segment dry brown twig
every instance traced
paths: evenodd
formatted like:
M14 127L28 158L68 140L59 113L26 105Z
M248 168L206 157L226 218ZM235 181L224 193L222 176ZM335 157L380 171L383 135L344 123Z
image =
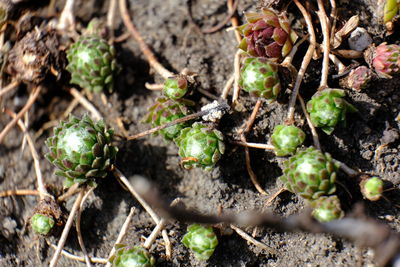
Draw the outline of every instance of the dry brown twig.
M27 101L23 108L19 111L17 115L10 121L2 131L0 134L0 144L1 144L8 133L15 125L19 119L21 119L24 115L32 106L41 92L42 88L43 87L39 86L34 88Z
M84 257L77 256L63 249L61 251L61 255L62 255L70 259L85 263L85 261ZM108 261L107 259L95 257L92 257L91 260L94 263L106 264ZM57 246L53 244L46 240L46 241L50 247L54 248L52 249L57 249Z
M76 213L79 208L80 204L85 193L85 190L82 189L75 201L73 206L71 210L66 223L57 246L57 248L50 262L50 267L54 267L56 266L61 252L64 246L70 230L72 226L74 219Z
M307 123L311 131L314 145L318 150L321 150L320 142L319 141L318 134L314 126L311 121L311 119L307 111L306 106L304 100L301 96L302 95L298 94L297 97L301 105L301 107L306 118Z
M239 97L240 91L239 83L240 77L240 59L242 52L241 50L237 50L237 51L234 58L234 83L233 87L234 89L232 99L232 104L234 107L237 103Z
M304 57L296 79L295 83L290 99L287 117L286 122L291 125L294 121L294 117L295 105L300 86L303 79L305 73L314 53L316 45L316 38L310 14L308 12L298 0L293 0L301 12L306 22L309 34L310 34L310 44Z
M129 227L129 225L131 221L135 211L135 207L131 207L130 211L122 226L118 236L108 256L108 259L110 259L114 254L116 250L115 249L115 245L121 243ZM111 267L111 263L108 261L105 267Z
M84 195L77 211L76 218L76 228L78 240L79 244L84 255L85 262L87 267L91 267L91 261L90 257L89 257L86 249L85 246L81 230L81 217L83 209L83 206L86 200L93 191L96 188L92 187L91 187Z
M102 116L99 111L95 108L93 104L88 101L79 91L74 88L70 88L69 92L81 105L91 113L93 118L96 120L100 120L102 117Z
M0 98L4 95L11 91L15 89L19 86L20 82L18 81L14 81L12 82L6 86L0 89Z
M165 79L169 78L169 77L173 76L173 73L169 71L160 64L156 58L154 54L147 45L140 34L135 27L130 18L126 4L126 0L119 0L119 8L123 22L128 29L131 34L139 44L140 48L142 52L146 57L150 65L151 66Z
M40 196L40 192L38 190L26 189L14 189L12 190L7 190L0 192L0 197L18 196Z
M230 224L230 228L232 228L237 234L250 243L264 250L270 254L273 255L277 255L278 253L276 250L257 240L252 237L244 231L238 227L232 224Z
M323 36L323 59L321 75L320 84L318 90L322 90L328 87L327 81L328 79L329 69L329 65L330 43L330 32L328 18L325 11L324 4L322 0L318 0L318 5L319 11L318 9L317 14L321 23L321 25Z

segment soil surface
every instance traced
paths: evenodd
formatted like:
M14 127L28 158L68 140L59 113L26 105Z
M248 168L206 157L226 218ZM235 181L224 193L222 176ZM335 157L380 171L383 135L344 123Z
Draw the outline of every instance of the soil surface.
M230 144L229 140L237 139L237 130L248 118L257 100L241 91L240 101L246 108L242 112L234 111L224 116L218 127L225 134L227 149L216 168L209 172L199 169L185 170L181 167L176 145L153 135L131 142L116 137L116 143L119 148L117 167L130 179L136 174L147 177L157 184L162 194L171 201L178 197L187 206L205 213L214 213L219 210L230 212L267 209L281 216L299 213L307 207L304 200L289 192L282 193L267 208L264 203L270 198L257 192L246 171L244 148ZM400 78L396 77L389 80L374 80L367 89L360 92L348 90L347 100L358 108L359 113L349 114L346 127L340 126L329 136L318 130L322 149L354 169L385 179L387 188L396 189L386 192L384 199L374 202L363 201L356 181L339 172L338 177L338 194L343 208L348 213L356 202L364 202L366 214L390 225L396 231L400 231L398 186L400 182L399 126L395 119L400 110ZM176 73L185 68L197 73L201 88L216 96L220 94L226 82L233 73L233 58L238 46L233 31L226 31L227 26L214 34L202 34L189 18L189 5L193 20L201 28L212 27L227 15L226 1L206 0L188 1L136 0L130 2L130 13L135 24L162 64ZM171 221L166 227L172 244L173 258L167 261L162 237L158 237L151 250L157 261L157 266L373 266L374 250L359 247L343 239L322 234L316 235L304 233L281 233L258 227L254 237L278 252L274 256L247 242L235 233L219 237L219 244L213 256L205 263L198 262L181 241L188 225ZM138 203L111 175L101 181L85 203L81 224L84 241L89 255L106 258L131 207L135 207L135 214L123 243L138 246L151 232L156 224ZM108 104L104 104L97 94L91 100L118 135L124 134L115 121L122 116L127 133L133 134L151 128L142 122L147 110L161 93L145 89L144 83L162 83L163 79L151 70L137 43L132 39L116 44L119 64L124 67L116 79L115 92L107 96ZM54 252L44 239L35 235L27 223L38 201L36 196L0 198L0 266L47 266ZM22 151L23 135L16 126L0 146L0 190L17 189L35 189L37 185L33 162L27 145ZM29 112L30 134L34 137L47 121L58 119L73 99L60 84L50 83ZM376 45L381 42L400 43L398 33L387 37L375 16L373 1L338 1L339 25L357 13L360 17L360 25L370 32ZM282 92L277 102L271 104L263 103L248 138L249 142L267 143L275 126L284 122L287 110L290 91ZM277 179L281 174L282 160L269 151L250 149L252 166L262 187L271 195L283 186ZM36 136L35 145L41 158L40 165L46 184L61 191L63 179L53 174L55 168L43 157L47 150L43 142L53 133L49 128ZM77 2L76 15L79 22L85 25L92 17L107 18L108 1L91 1ZM301 93L307 101L318 87L322 60L311 62L301 89ZM7 95L0 105L18 111L27 100L29 89L22 85L18 91ZM266 3L247 0L241 0L238 8L239 18L243 23L243 12L254 10ZM296 110L296 123L308 134L304 146L312 145L311 134L299 105ZM65 246L66 250L76 255L82 255L74 227ZM289 7L290 18L301 19L295 24L299 32L307 30L299 26L303 20L292 3ZM191 97L200 107L213 100L195 91ZM306 41L298 51L293 63L298 69L307 47ZM83 263L61 257L58 266L85 266ZM328 85L338 89L339 81L331 76L338 73L332 65ZM117 35L127 32L117 12L116 23ZM0 117L0 130L11 119L3 113ZM79 116L87 112L79 105L72 113ZM57 244L59 236L46 238L49 243ZM65 203L70 211L74 198ZM342 60L346 64L352 64L351 60ZM253 229L243 229L252 235ZM357 59L359 63L366 65L362 59ZM384 145L376 154L377 147Z

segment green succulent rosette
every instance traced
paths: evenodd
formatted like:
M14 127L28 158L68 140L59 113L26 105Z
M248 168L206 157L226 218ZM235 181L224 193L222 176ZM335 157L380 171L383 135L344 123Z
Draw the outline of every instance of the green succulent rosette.
M335 220L341 219L344 215L344 213L340 205L340 201L336 195L332 195L334 196L323 196L311 202L311 205L313 208L312 214L314 218L321 222L329 222Z
M163 89L163 94L167 97L174 100L180 99L182 98L188 93L189 89L189 85L188 81L184 75L176 75L172 77L170 77L165 81Z
M192 111L190 107L194 106L194 102L184 99L179 99L175 100L175 101L165 97L161 97L156 99L156 103L148 109L148 113L145 120L146 123L151 123L153 128L155 127L163 125L183 117L192 113ZM188 120L187 122L179 123L161 130L158 132L167 140L173 140L179 135L181 130L186 127L190 126L190 122Z
M340 122L345 125L346 119L346 113L351 112L355 112L358 110L356 108L345 100L343 98L345 95L345 91L340 89L325 89L314 94L311 99L307 104L307 110L310 114L310 118L312 123L315 127L320 127L326 134L330 135L334 130L336 125Z
M290 192L298 194L304 198L312 200L313 199L317 199L324 195L329 195L334 193L336 189L335 183L336 179L336 171L338 170L339 166L333 163L331 156L327 153L323 153L313 147L308 147L310 148L297 150L296 154L284 162L283 175L279 178L285 185L285 186Z
M241 72L240 77L239 84L242 89L247 92L251 95L257 97L261 97L265 99L270 102L275 101L280 91L281 87L280 81L278 73L278 65L275 63L264 58L247 58L244 62Z
M188 227L187 232L182 239L182 243L194 253L195 257L199 260L208 260L213 254L215 249L218 244L218 239L214 232L212 227L208 227L202 226L198 224L193 224Z
M223 134L219 131L209 127L201 123L196 122L190 127L184 128L180 133L180 134L175 140L175 142L179 148L179 154L181 158L181 162L184 168L189 169L193 167L200 167L206 170L211 170L220 158L223 153L224 155L225 147L223 140Z
M271 137L271 142L274 147L274 150L277 156L284 156L295 153L296 149L304 142L306 136L304 132L300 128L290 125L291 126L285 125L277 125L275 128Z
M109 260L113 267L151 267L155 266L155 260L144 248L137 246L132 247L128 247L124 245L119 244L115 246L117 250L115 253Z
M379 200L382 196L384 184L383 180L378 177L373 177L366 179L362 180L360 184L361 192L365 198L371 201L375 201Z
M76 84L83 88L97 93L107 89L111 93L113 89L113 75L119 70L116 59L116 52L115 48L107 43L107 41L96 35L90 35L88 36L81 36L78 41L73 44L67 51L68 64L66 68L71 74L71 83Z
M53 229L55 222L53 218L49 216L37 213L31 217L30 222L32 229L38 234L45 235L49 234L52 229Z
M93 185L96 178L105 178L108 172L115 161L116 154L118 149L111 144L113 135L113 130L107 128L103 121L93 122L86 114L80 119L71 115L68 121L61 122L59 126L54 128L54 136L47 139L46 144L50 151L45 157L58 168L56 175L65 177L64 186L69 187L76 183L88 183Z

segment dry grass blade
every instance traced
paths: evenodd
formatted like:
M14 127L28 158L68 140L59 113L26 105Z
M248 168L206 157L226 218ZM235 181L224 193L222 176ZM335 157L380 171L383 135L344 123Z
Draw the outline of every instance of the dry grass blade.
M230 228L232 228L237 234L250 243L266 251L270 254L273 255L277 255L278 253L276 250L269 247L263 243L255 239L248 234L246 232L232 224L230 224Z
M76 213L79 208L80 204L85 193L84 190L82 190L75 201L63 230L55 252L50 262L50 267L54 267L56 266L61 252L64 246L70 230L72 226L74 219Z
M118 236L115 242L113 247L108 256L108 260L109 259L112 257L116 250L115 251L115 246L116 244L120 244L128 229L130 223L134 214L135 210L135 209L133 206L130 210L130 211L122 226ZM109 262L107 262L106 267L111 267L111 263Z
M91 113L93 118L96 120L100 120L102 117L102 116L98 110L93 106L93 104L88 101L79 91L74 88L71 88L69 91L74 98L86 109Z
M307 122L312 134L314 146L319 150L321 150L320 142L319 141L318 134L314 126L311 121L311 119L307 111L305 103L303 98L299 95L298 94L298 99L301 105L301 107L306 118Z
M33 105L42 89L42 87L41 86L37 86L30 95L28 100L24 107L20 110L16 116L10 121L2 131L0 134L0 144L2 143L5 137L12 128L13 127L14 127L18 120L22 118L24 115L31 107Z
M18 196L40 196L40 192L38 190L24 189L15 189L13 190L7 190L0 192L0 197Z
M85 261L84 257L77 256L63 249L60 254L70 259L75 260L81 262L85 262ZM94 263L106 264L109 261L106 259L102 258L92 257L91 260ZM57 249L57 246L48 242L49 246L53 248L53 249Z
M322 32L323 34L323 59L320 84L318 90L322 90L328 87L327 82L328 78L329 66L330 42L330 30L328 24L329 24L328 20L322 0L318 0L318 5L319 9L317 12L317 14L321 23Z
M140 48L147 59L149 63L162 77L166 79L174 75L173 74L173 73L169 71L160 64L153 53L144 41L142 37L135 27L131 21L130 16L129 16L126 4L126 0L119 0L119 7L122 19L125 25L128 29L131 34L139 44Z

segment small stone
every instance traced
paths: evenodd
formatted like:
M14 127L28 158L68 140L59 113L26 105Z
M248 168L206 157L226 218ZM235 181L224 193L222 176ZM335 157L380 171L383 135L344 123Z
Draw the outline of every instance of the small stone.
M364 51L372 42L372 39L367 30L361 27L357 27L351 34L348 40L349 45L352 50L360 51Z

